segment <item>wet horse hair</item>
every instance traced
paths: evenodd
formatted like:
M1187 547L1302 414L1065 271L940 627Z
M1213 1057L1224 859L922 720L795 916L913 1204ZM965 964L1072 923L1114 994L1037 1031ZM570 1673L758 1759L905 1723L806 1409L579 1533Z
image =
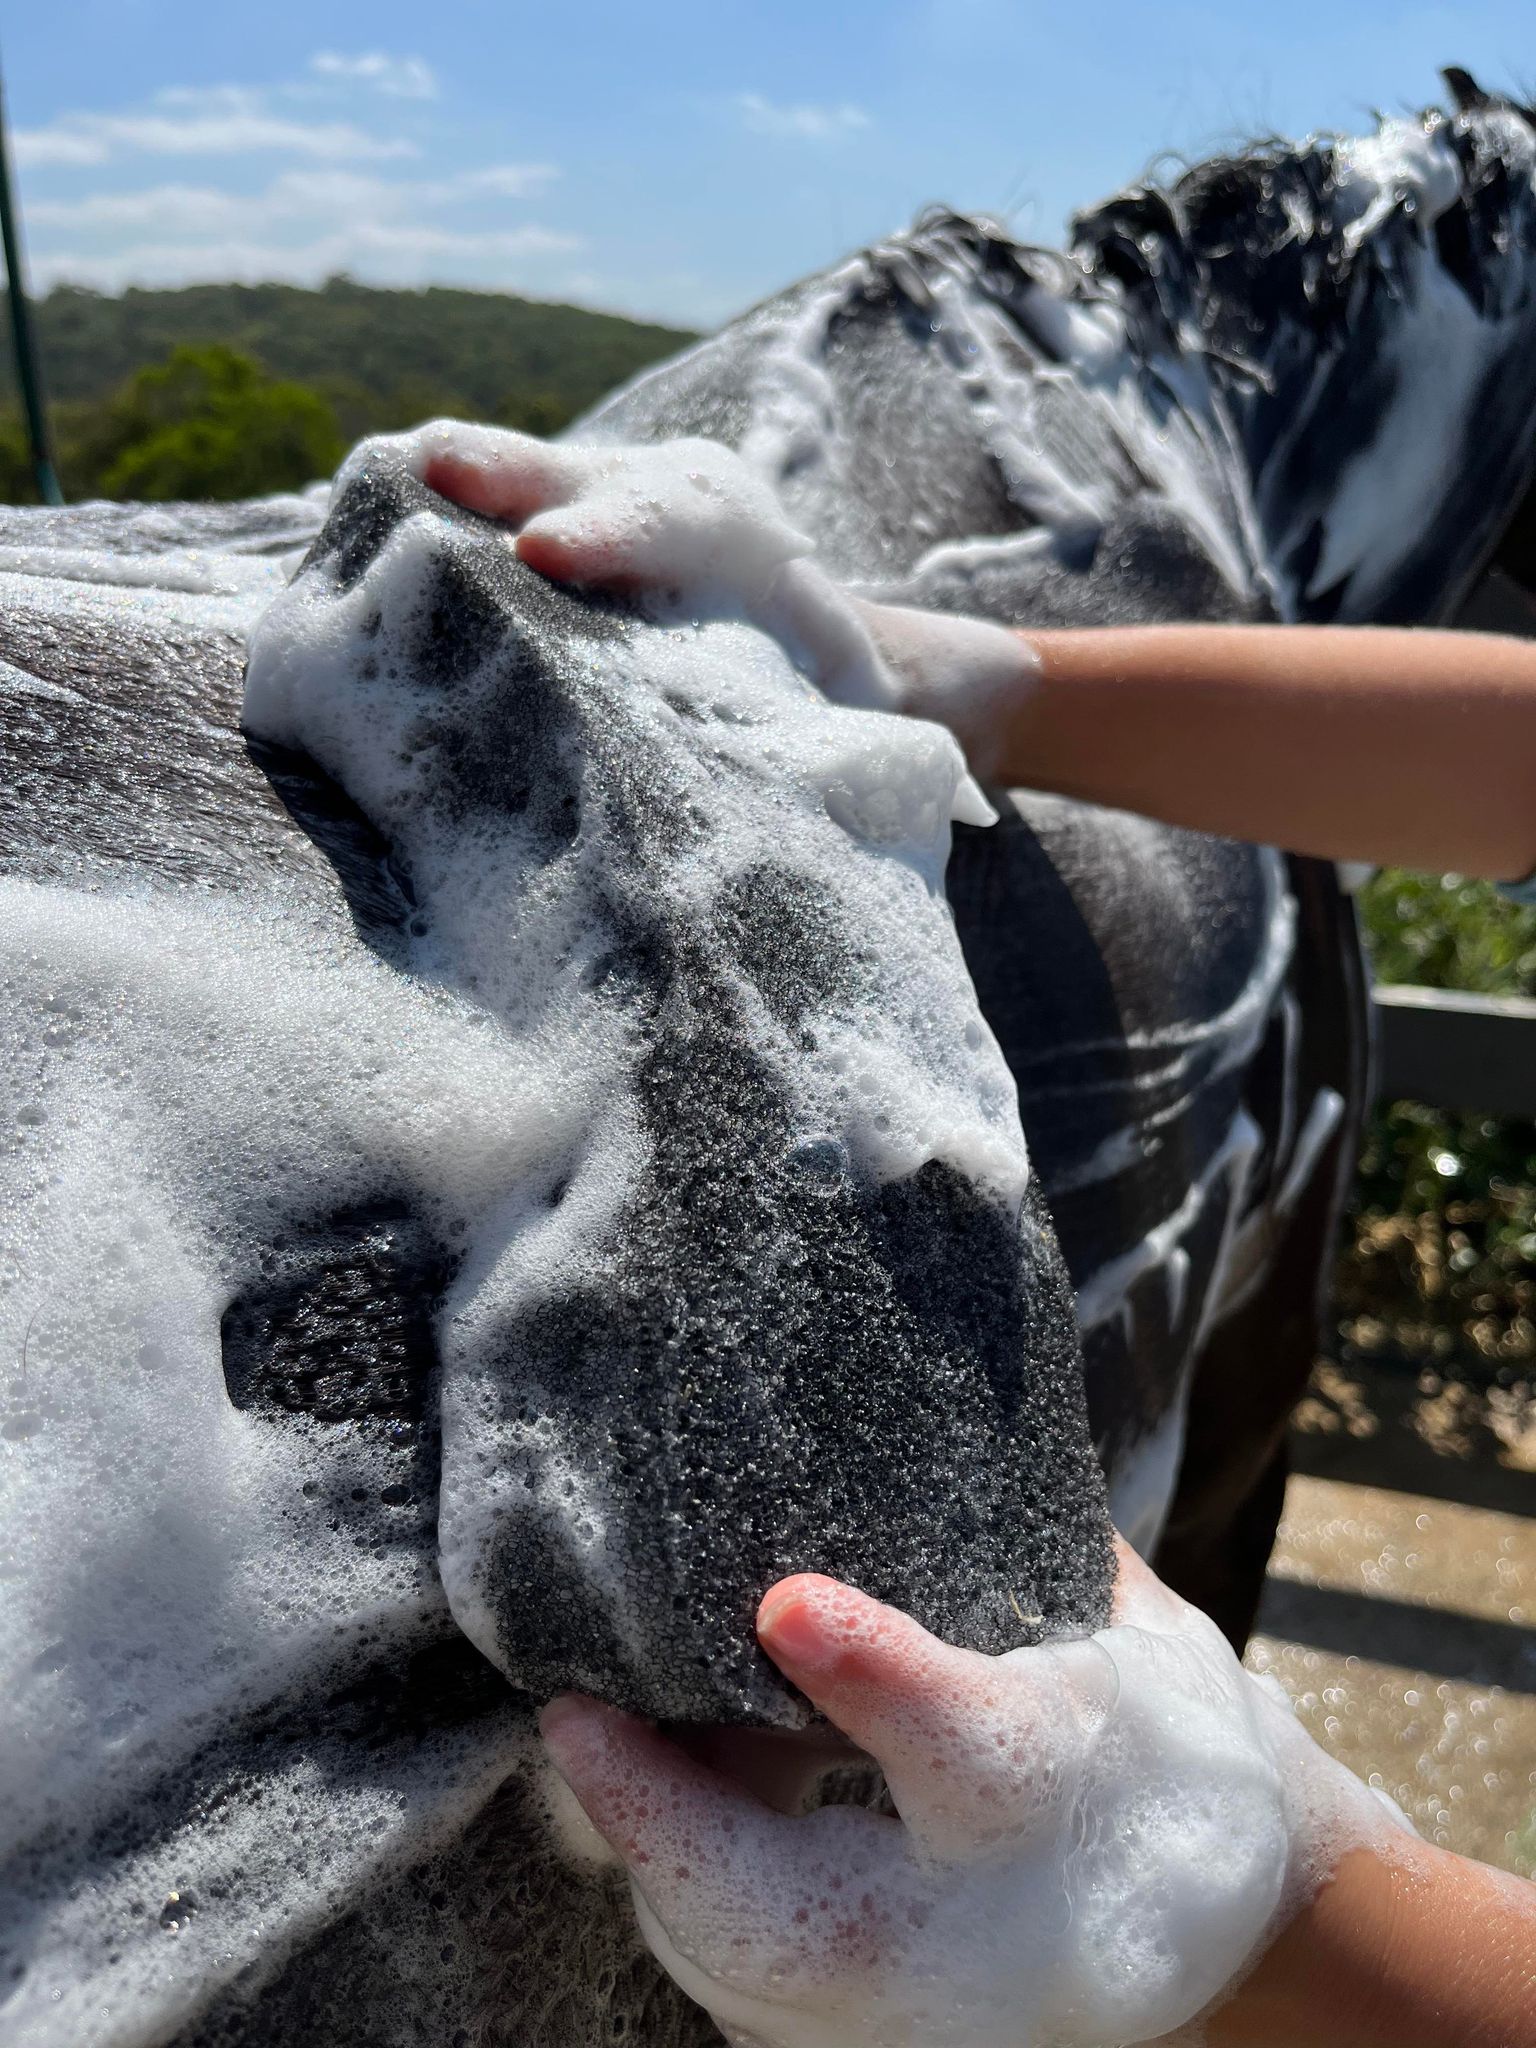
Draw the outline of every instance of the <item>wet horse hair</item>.
M1024 792L1000 793L997 826L956 829L943 903L917 852L827 827L772 747L794 678L745 628L704 626L696 644L518 572L485 523L452 511L381 457L328 510L317 494L244 506L0 513L0 969L6 992L0 1328L21 1369L4 1396L5 1493L23 1567L0 1641L25 1764L1 1786L0 1991L8 2040L83 2043L672 2044L713 2038L641 1948L623 1887L548 1789L529 1727L538 1694L577 1681L678 1719L794 1719L749 1639L752 1599L829 1530L835 1566L982 1648L1097 1625L1108 1586L1105 1509L1240 1642L1250 1623L1284 1485L1283 1423L1313 1359L1318 1305L1367 1089L1365 982L1350 905L1331 869ZM1530 587L1536 432L1536 129L1530 111L1449 73L1455 105L1364 139L1268 145L1126 193L1079 219L1066 254L1022 248L991 224L944 212L776 298L600 406L577 438L725 440L768 479L834 571L876 593L1028 625L1179 619L1446 620L1495 563ZM970 1115L994 1072L1016 1090L1030 1177L1016 1212L939 1143L915 1172L868 1168L877 1120L817 1067L858 1005L920 1079L913 992L941 1018L938 1078ZM239 731L243 637L273 601L306 675L336 666L304 732ZM778 817L817 837L815 859L764 853Z

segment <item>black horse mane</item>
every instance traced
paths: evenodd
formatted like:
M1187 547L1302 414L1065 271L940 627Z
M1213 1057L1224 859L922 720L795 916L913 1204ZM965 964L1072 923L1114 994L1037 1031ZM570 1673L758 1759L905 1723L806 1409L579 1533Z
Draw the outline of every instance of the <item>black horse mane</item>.
M1074 218L1072 249L1090 275L1116 280L1130 300L1167 305L1171 293L1193 295L1219 323L1221 307L1241 304L1247 333L1262 327L1267 307L1306 305L1314 332L1322 336L1348 318L1363 263L1388 271L1403 241L1427 232L1411 209L1392 212L1366 245L1352 250L1347 232L1353 215L1341 202L1338 137L1327 135L1301 143L1266 142L1192 166L1169 185L1141 184ZM1461 193L1430 227L1441 263L1482 313L1492 262L1513 235L1536 240L1536 214L1530 187L1511 179L1500 116L1518 119L1536 132L1536 109L1480 89L1466 72L1453 69L1445 74L1456 111L1427 108L1414 117L1425 135L1441 129L1460 166Z
M1273 137L1187 166L1168 182L1150 178L1073 217L1068 251L1017 242L1000 221L936 204L921 211L911 228L866 252L871 276L896 285L919 305L928 298L920 275L926 261L963 265L1003 298L1022 281L1079 302L1112 298L1126 310L1143 344L1189 346L1188 310L1200 309L1207 353L1226 356L1263 382L1252 344L1268 327L1267 311L1305 305L1313 334L1321 339L1347 320L1365 268L1388 272L1401 242L1427 232L1410 207L1391 212L1363 246L1351 247L1339 173L1340 135L1318 134L1301 143ZM1441 128L1460 166L1461 193L1430 226L1441 262L1479 310L1486 311L1492 262L1517 237L1536 247L1536 202L1530 185L1511 178L1501 116L1516 118L1536 133L1536 105L1485 90L1464 70L1451 66L1443 73L1454 111L1430 107L1409 118L1427 135Z
M1455 190L1423 205L1410 167L1360 165L1360 144L1326 133L1297 143L1268 139L1136 184L1074 218L1065 251L1017 243L1000 222L939 207L927 209L908 231L868 252L865 289L929 306L940 274L962 274L1008 312L1038 358L1074 345L1074 330L1049 310L1104 306L1122 323L1126 362L1195 368L1259 496L1289 511L1316 498L1321 516L1288 565L1299 590L1309 584L1308 550L1320 546L1330 478L1316 469L1320 450L1339 466L1378 433L1395 396L1394 340L1412 327L1426 279L1446 278L1459 290L1472 323L1489 337L1527 321L1536 347L1536 103L1483 89L1464 69L1445 71L1448 104L1377 125L1384 143L1433 143L1421 167L1443 177L1450 154ZM1468 446L1469 517L1480 533L1457 580L1462 583L1490 558L1525 585L1536 588L1536 508L1529 395L1491 362L1484 398L1504 452L1496 461ZM1412 617L1414 568L1405 562L1403 588L1383 602L1378 615ZM1349 616L1348 591L1318 596L1310 616Z

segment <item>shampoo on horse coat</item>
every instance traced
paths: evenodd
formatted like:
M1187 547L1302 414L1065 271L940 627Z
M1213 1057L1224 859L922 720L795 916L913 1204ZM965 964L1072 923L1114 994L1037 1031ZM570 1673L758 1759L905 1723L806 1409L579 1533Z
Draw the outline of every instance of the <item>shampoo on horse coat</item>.
M539 1692L574 1682L682 1718L794 1718L748 1626L765 1579L797 1563L839 1569L983 1648L1097 1626L1108 1580L1101 1465L1117 1517L1240 1636L1268 1546L1283 1417L1311 1359L1312 1309L1364 1089L1362 985L1349 912L1327 871L1070 804L999 792L995 826L955 825L945 904L938 882L958 764L919 730L816 703L782 650L739 616L654 621L557 591L514 565L497 534L376 450L339 491L242 507L14 512L0 521L0 983L0 1337L10 1364L0 1438L10 1575L0 1617L8 1721L0 1742L0 2031L26 2048L275 2042L686 2043L711 2034L639 1945L622 1886L540 1767L529 1721ZM1481 102L1352 149L1316 143L1195 170L1177 196L1134 192L1081 222L1071 257L1021 249L984 225L942 216L775 301L610 402L580 433L622 443L696 434L735 445L836 572L888 597L1041 624L1179 617L1440 617L1495 546L1533 470L1532 130L1517 108ZM1424 375L1447 336L1477 359L1469 377ZM256 637L248 737L239 732L244 638Z

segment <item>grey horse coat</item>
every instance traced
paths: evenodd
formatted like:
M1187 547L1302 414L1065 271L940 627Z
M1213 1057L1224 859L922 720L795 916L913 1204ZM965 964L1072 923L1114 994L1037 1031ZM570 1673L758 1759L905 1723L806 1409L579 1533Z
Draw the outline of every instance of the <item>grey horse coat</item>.
M848 920L842 884L756 863L692 919L667 909L690 823L669 776L724 777L726 755L685 705L672 738L604 682L617 645L648 704L647 628L513 572L485 528L378 468L337 503L9 514L0 528L0 837L7 997L4 1316L17 1366L0 1427L19 1566L11 1696L45 1741L9 1784L0 1896L8 2041L655 2044L710 2036L638 1947L622 1886L549 1791L528 1732L538 1696L577 1681L678 1719L794 1718L749 1641L751 1603L778 1570L830 1566L986 1649L1103 1618L1109 1505L1181 1585L1244 1633L1278 1506L1280 1425L1309 1362L1316 1295L1364 1092L1363 989L1350 912L1328 870L1020 793L989 831L958 828L946 886L979 1006L1015 1081L1034 1170L1022 1212L1006 1214L942 1161L894 1183L858 1176L742 1022L743 988L789 1042L885 971ZM769 476L837 572L894 597L1038 624L1177 618L1440 619L1452 610L1507 532L1532 471L1532 129L1517 110L1467 91L1458 116L1406 128L1376 157L1322 144L1217 164L1088 216L1067 259L947 214L782 297L608 403L578 434L726 439ZM624 1200L583 1227L588 1276L512 1316L475 1316L493 1221L508 1245L581 1209L583 1161L517 1151L533 1109L502 1035L514 994L443 940L454 833L498 832L536 893L594 816L631 837L585 906L591 1015L623 1027L643 1163ZM242 637L301 551L336 602L363 591L414 519L428 531L423 601L378 635L380 674L413 696L444 867L412 854L415 819L370 810L332 765L238 732ZM472 1625L443 1598L436 1548L450 1502L500 1503L483 1526ZM478 1469L442 1418L463 1369L494 1389L497 1459ZM1469 354L1464 377L1426 376L1450 332ZM588 1499L608 1509L603 1544L584 1548Z

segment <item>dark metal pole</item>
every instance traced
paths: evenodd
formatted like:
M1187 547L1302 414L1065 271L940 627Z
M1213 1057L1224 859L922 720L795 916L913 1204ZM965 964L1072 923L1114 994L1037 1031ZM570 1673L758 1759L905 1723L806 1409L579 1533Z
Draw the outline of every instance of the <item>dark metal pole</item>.
M3 89L0 85L0 239L3 249L16 372L26 420L33 472L41 501L48 506L64 503L51 455L34 338L26 289L19 228L14 209L9 146L4 110Z

